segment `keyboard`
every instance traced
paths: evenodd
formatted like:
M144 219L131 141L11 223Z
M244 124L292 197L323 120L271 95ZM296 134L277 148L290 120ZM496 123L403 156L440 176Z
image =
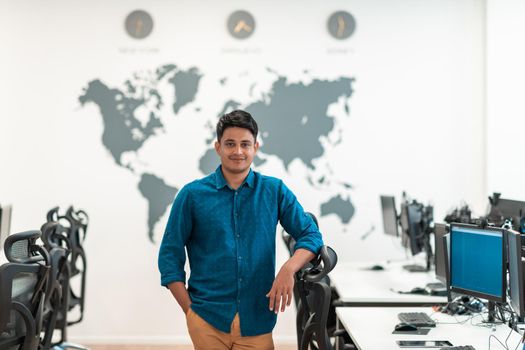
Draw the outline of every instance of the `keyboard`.
M475 348L474 347L470 345L465 345L467 346L462 346L444 347L439 350L475 350Z
M398 317L401 322L412 324L416 326L417 327L435 327L436 325L435 321L432 320L426 313L420 312L410 312L408 313L400 313L399 312Z

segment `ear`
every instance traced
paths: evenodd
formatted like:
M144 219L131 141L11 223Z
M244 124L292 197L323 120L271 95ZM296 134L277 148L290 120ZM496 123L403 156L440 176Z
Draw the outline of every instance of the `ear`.
M254 145L255 152L253 153L256 154L259 148L259 143L257 140Z
M220 143L217 141L216 140L214 146L217 154L220 155L219 151L220 149Z

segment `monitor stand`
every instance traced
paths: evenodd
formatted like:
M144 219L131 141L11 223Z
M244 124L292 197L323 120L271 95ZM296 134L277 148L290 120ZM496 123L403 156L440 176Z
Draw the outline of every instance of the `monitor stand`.
M497 323L504 323L501 321L496 321L496 303L492 301L488 301L488 306L487 304L488 311L488 315L487 320L484 320L483 323L492 323L490 324Z
M426 288L433 289L446 289L446 285L444 283L440 282L431 282L433 283L428 283L426 286Z
M446 285L440 282L434 282L432 283L428 283L425 288L428 292L430 295L437 296L446 296L447 294L447 290Z
M413 264L409 264L403 266L404 269L410 272L426 272L428 271L426 267L421 265Z

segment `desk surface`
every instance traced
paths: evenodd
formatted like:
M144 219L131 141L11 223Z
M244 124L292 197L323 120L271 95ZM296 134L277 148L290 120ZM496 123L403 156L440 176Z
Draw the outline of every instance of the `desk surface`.
M401 294L397 291L409 291L415 287L425 287L427 283L437 282L434 272L409 272L401 267L407 262L383 263L384 270L374 271L369 268L374 264L368 263L348 263L337 265L335 269L330 273L330 279L332 284L336 289L340 297L340 301L350 306L376 306L387 305L391 306L416 305L429 305L443 303L447 303L447 298L443 296L435 296L416 294Z
M449 340L454 346L465 345L471 345L477 350L489 350L489 336L496 336L503 344L510 333L508 341L509 349L514 350L521 340L521 335L502 324L493 327L481 323L482 319L480 315L470 318L472 316L452 316L440 313L434 313L430 307L405 307L377 308L355 307L338 307L336 313L339 321L349 334L358 348L362 350L401 350L395 340ZM393 329L399 321L396 315L401 312L426 312L438 324L426 335L414 335L392 334ZM490 350L506 349L496 339L490 338Z

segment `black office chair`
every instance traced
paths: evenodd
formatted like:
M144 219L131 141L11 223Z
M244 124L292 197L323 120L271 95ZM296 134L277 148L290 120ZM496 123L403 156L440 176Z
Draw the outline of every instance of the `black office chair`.
M75 211L72 206L68 208L65 216L69 219L72 225L71 228L70 240L71 244L71 279L78 275L80 278L80 289L77 294L74 289L70 287L70 294L69 307L71 311L74 307L79 307L79 315L77 319L73 321L68 321L68 325L72 325L81 322L84 316L85 304L85 289L86 283L87 261L85 252L83 247L83 243L86 237L89 218L86 212L82 210Z
M81 322L84 316L85 298L86 275L87 263L86 255L83 247L83 243L86 236L89 218L86 212L82 210L76 211L71 205L67 210L65 215L59 215L59 207L52 208L47 214L47 222L57 222L66 229L67 237L69 244L70 253L68 259L69 271L70 275L68 307L71 315L74 310L78 310L78 315L76 320L68 320L68 325L72 325ZM79 285L78 289L73 287Z
M8 236L4 244L4 251L9 262L0 266L0 350L37 350L39 346L45 297L45 292L47 288L49 268L49 255L45 249L35 243L41 235L39 231L27 231Z
M296 324L298 332L298 342L300 350L306 350L310 348L321 350L332 350L332 346L327 328L327 323L331 299L331 288L326 282L326 277L330 271L334 268L337 263L337 255L333 249L327 246L322 246L319 255L311 267L304 268L297 275L297 284L299 293L301 298L297 316Z
M49 253L51 262L48 287L46 293L44 308L43 327L43 337L41 347L43 350L65 348L67 336L67 319L69 300L69 282L70 272L67 259L70 251L67 229L62 226L56 221L52 221L44 224L41 229L42 233L42 240ZM53 342L53 337L58 329L60 333L59 341Z

